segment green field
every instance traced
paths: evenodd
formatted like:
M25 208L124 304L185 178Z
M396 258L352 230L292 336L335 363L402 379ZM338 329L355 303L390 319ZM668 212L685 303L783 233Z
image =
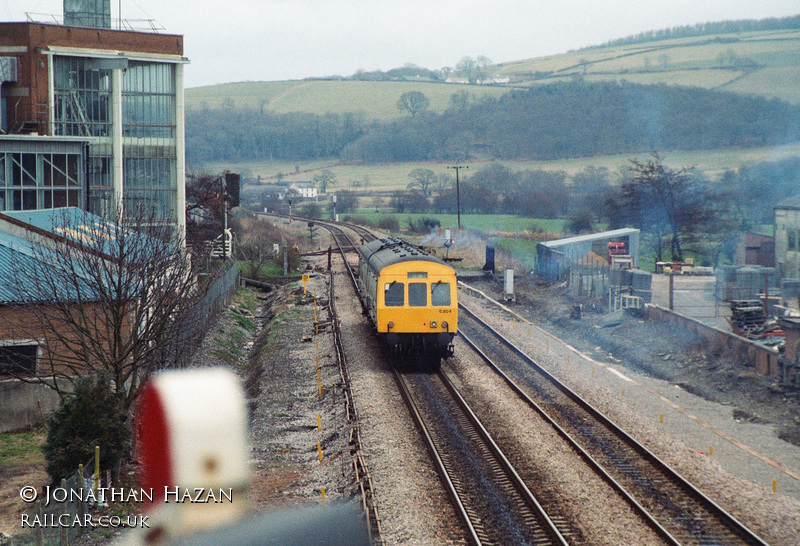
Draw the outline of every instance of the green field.
M492 96L496 97L508 92L508 88L471 85L453 85L438 83L310 80L306 81L256 82L235 83L186 89L187 109L216 109L224 107L262 109L278 113L307 112L322 115L326 114L363 113L367 119L392 120L409 114L398 110L397 101L403 93L410 91L421 91L430 101L429 110L440 113L447 108L452 94L465 90L476 97Z
M513 232L520 232L529 231L534 225L543 231L559 233L563 231L564 220L554 219L533 219L511 215L461 214L461 224L463 229L471 229L480 231L484 233ZM383 218L390 217L398 221L402 230L408 229L408 220L417 221L427 218L436 218L440 223L442 228L456 228L458 224L458 217L454 214L442 214L428 213L424 214L410 213L390 213L361 210L346 216L365 218L375 224ZM340 215L340 219L344 219L345 215Z
M465 90L476 97L499 96L515 87L550 83L580 77L589 81L610 80L652 84L684 85L778 98L800 105L800 30L783 30L714 35L656 41L632 45L589 48L562 54L498 64L493 67L493 74L510 77L510 84L504 87L420 82L313 80L232 83L186 89L187 110L224 107L262 109L280 113L307 112L322 115L326 113L362 113L366 119L392 120L406 114L397 111L396 102L405 91L421 91L430 99L430 111L439 113L445 110L452 94Z
M646 84L664 83L692 86L779 98L795 104L800 103L800 30L783 30L714 35L656 41L633 45L590 48L557 55L502 64L497 66L498 73L509 77L512 84L521 85L542 84L574 77L582 77L588 80L623 80Z

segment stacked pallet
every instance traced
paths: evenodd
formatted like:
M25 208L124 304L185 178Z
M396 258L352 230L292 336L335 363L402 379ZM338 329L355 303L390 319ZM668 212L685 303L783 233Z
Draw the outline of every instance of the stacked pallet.
M741 335L750 339L758 339L758 334L766 321L766 317L763 304L757 300L736 300L731 302L731 311L732 315L730 321L734 333Z

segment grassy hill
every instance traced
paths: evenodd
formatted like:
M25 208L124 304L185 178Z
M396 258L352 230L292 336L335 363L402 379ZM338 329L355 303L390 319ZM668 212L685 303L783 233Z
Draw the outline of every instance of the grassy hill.
M471 85L466 86L437 83L378 81L303 80L299 81L234 83L186 89L187 109L232 107L237 108L266 109L277 113L304 112L322 115L329 113L341 114L351 112L363 112L368 119L390 120L409 115L398 111L396 104L402 94L409 91L420 91L430 99L430 110L440 113L446 109L451 95L464 89L477 97L502 95L507 89L499 87Z
M422 91L430 100L430 110L440 113L445 110L452 94L465 90L476 97L501 95L514 87L542 84L582 77L589 81L612 80L648 84L659 83L692 86L777 98L800 105L800 30L777 30L710 35L654 41L637 44L589 48L562 54L494 65L494 73L511 78L508 86L485 86L419 82L302 80L295 81L232 83L186 89L187 109L232 107L270 110L277 113L306 112L315 114L361 112L369 119L390 120L404 115L396 109L397 99L406 91Z
M500 64L495 67L498 73L510 77L512 85L533 85L580 77L588 81L611 80L648 84L662 83L691 86L778 98L794 104L800 104L800 30L780 30L711 35L655 41L631 45L590 48L558 55Z

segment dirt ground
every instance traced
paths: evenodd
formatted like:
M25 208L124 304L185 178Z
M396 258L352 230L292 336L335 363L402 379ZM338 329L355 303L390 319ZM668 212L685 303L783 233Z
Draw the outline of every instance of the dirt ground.
M518 277L515 281L516 303L509 303L510 307L529 320L551 332L585 353L600 350L611 355L620 364L651 376L671 382L696 395L711 401L732 405L734 417L742 422L769 423L777 427L779 437L787 442L800 446L800 390L779 385L776 379L760 375L736 353L707 346L681 328L669 326L654 320L648 320L646 315L638 316L629 315L619 324L612 327L603 327L604 320L601 307L584 303L581 320L570 319L570 313L575 303L558 288L535 283L530 278ZM500 297L503 289L502 280L484 279L470 279L469 283Z

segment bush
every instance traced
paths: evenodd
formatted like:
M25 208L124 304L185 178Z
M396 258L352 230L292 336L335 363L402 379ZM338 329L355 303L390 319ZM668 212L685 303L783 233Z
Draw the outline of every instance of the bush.
M398 220L394 218L390 217L384 217L378 220L377 225L379 228L389 232L398 232L400 228Z
M426 234L441 226L440 222L437 218L423 218L416 221L410 218L408 220L408 225L411 232L422 234Z
M86 464L93 460L95 453L95 446L100 446L101 465L103 469L111 469L124 457L128 456L130 451L130 431L128 425L128 417L120 397L113 393L107 379L87 377L77 381L75 394L63 400L59 409L48 420L47 440L43 449L48 473L55 482L70 475L77 470L79 464Z

